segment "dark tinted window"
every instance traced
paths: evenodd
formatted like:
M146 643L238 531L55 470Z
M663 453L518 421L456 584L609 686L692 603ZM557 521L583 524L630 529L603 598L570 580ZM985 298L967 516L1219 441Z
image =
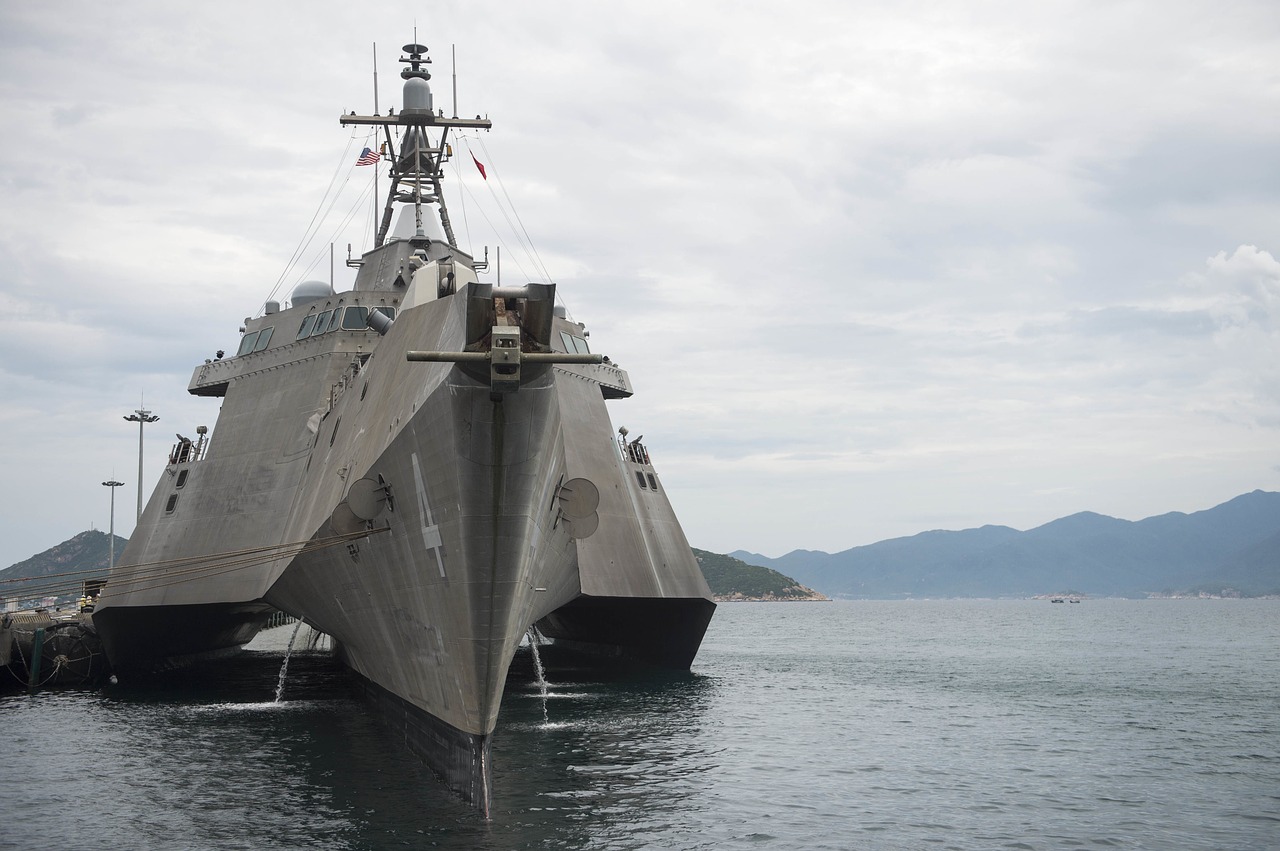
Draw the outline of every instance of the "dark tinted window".
M330 311L325 310L318 314L315 323L314 329L311 335L313 336L327 332L328 322L330 318Z
M260 332L252 332L243 336L238 350L236 355L243 355L251 352Z
M367 308L356 306L346 307L343 317L341 326L343 330L365 330L366 326L368 309Z

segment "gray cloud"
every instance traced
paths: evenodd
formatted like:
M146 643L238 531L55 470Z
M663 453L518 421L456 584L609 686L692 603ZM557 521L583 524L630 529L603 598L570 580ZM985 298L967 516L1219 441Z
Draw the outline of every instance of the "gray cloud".
M122 4L0 8L0 96L16 127L0 141L0 421L14 482L0 503L16 532L0 564L12 563L107 518L100 480L113 473L134 487L136 434L119 418L145 399L163 418L148 445L148 477L157 477L170 435L216 419L217 403L184 393L192 368L236 340L236 329L273 291L328 272L328 243L368 245L367 175L349 168L363 141L336 125L339 111L371 108L370 43L378 40L383 109L398 102L394 57L416 18L435 55L437 101L451 105L447 45L458 44L460 112L492 115L496 131L460 140L453 217L474 250L503 245L504 276L537 277L539 262L522 251L493 206L499 187L478 180L462 152L470 145L500 178L572 312L592 329L592 344L630 369L639 394L612 407L615 421L645 435L693 544L718 549L840 548L928 528L1000 523L1025 528L1083 508L1131 517L1204 507L1246 490L1280 487L1274 448L1280 405L1277 248L1275 60L1280 24L1268 3L1236 4L1229 16L1208 2L975 6L806 2L782 15L774 6L554 3L533 8L484 2L422 10L397 0L372 19L325 0L303 14L268 6L183 7L133 0ZM283 272L333 177L338 199L297 266Z

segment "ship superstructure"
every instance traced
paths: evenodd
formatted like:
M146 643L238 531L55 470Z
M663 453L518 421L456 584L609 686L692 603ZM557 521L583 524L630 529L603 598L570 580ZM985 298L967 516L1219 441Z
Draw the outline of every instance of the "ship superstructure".
M447 118L432 104L425 46L405 45L403 108L384 115L342 115L341 124L387 127L381 154L393 164L387 200L374 247L360 258L353 290L339 293L313 281L296 287L287 306L269 302L262 314L247 321L236 354L197 366L188 390L222 400L213 434L179 442L93 614L112 663L122 677L234 651L254 636L274 609L290 613L333 637L339 652L408 741L450 785L487 813L490 800L488 752L509 663L531 625L549 639L656 664L688 668L715 607L645 446L611 425L604 401L632 395L628 373L589 351L584 328L557 306L554 283L502 286L478 280L487 265L456 246L442 189L451 128L489 128L488 119Z

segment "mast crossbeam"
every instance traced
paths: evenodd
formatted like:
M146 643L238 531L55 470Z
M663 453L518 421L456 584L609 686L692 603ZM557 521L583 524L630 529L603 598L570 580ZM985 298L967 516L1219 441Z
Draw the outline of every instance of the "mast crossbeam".
M427 114L402 114L383 116L340 115L340 125L412 126L450 127L491 129L493 123L487 119L475 119L449 118Z

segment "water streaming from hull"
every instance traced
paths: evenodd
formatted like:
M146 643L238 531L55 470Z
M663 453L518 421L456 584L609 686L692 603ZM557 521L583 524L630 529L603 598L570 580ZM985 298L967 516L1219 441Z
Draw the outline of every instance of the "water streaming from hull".
M542 701L542 711L544 725L549 724L548 705L548 686L539 651L539 636L535 628L530 628L528 635L536 678L536 683L539 687Z
M279 704L282 700L290 658L298 634L304 621L298 620L289 642L284 658L280 672L275 694L275 702Z

